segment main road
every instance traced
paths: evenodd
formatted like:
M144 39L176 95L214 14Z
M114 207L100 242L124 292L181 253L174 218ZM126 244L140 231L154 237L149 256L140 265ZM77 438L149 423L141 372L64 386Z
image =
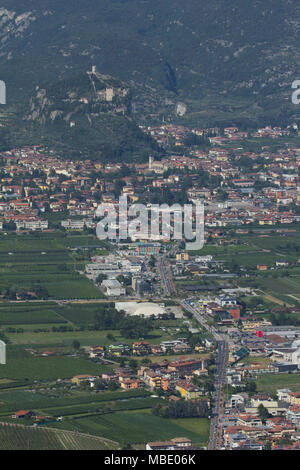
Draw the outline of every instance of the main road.
M173 279L172 273L172 269L169 262L167 260L167 254L164 254L158 258L157 266L159 273L161 281L161 287L164 295L167 296L171 296L175 294L176 294L176 290ZM170 251L168 254L170 256L175 253L178 248L176 244Z
M194 318L199 322L201 326L208 330L214 337L217 343L216 370L214 380L215 389L213 395L213 400L211 412L211 418L210 435L208 449L211 450L216 450L222 448L222 422L224 410L224 389L226 378L226 372L228 365L228 344L226 338L221 335L216 329L208 324L205 315L200 313L197 309L190 305L187 301L183 301L182 306L188 311L193 314Z

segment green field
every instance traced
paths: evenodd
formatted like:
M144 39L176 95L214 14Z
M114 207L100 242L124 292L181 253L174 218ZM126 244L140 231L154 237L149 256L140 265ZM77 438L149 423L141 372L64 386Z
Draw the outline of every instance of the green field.
M300 295L300 276L293 277L281 277L276 279L270 278L262 278L259 282L262 289L267 291L285 295L289 294Z
M73 416L102 413L108 410L132 410L140 408L151 408L156 399L150 397L150 392L144 389L124 391L125 390L109 391L98 393L87 391L81 391L76 388L71 390L63 386L51 387L42 386L38 387L34 384L25 388L0 391L0 412L1 420L9 420L12 414L19 409L29 409L39 414L51 416L57 416L66 415L69 419Z
M197 418L181 419L165 419L153 415L149 409L144 410L124 411L98 416L76 419L63 423L62 426L70 429L105 437L109 439L113 438L122 444L144 444L149 441L166 440L177 437L185 437L189 438L195 443L202 446L206 446L208 441L210 420Z
M108 450L106 449L113 450L118 448L118 444L114 442L99 438L66 431L60 431L52 429L34 428L27 427L25 428L14 425L4 425L0 423L0 450Z
M53 308L57 305L50 303L38 304L31 302L33 303L16 304L10 304L4 303L0 304L0 323L2 326L7 325L20 325L25 324L27 325L46 324L67 323L67 320L59 315Z
M77 273L90 259L91 254L100 250L107 249L107 246L103 244L93 236L68 234L64 235L56 231L55 233L38 233L18 235L14 234L0 235L0 291L10 288L19 291L32 291L36 285L46 289L51 299L99 298L104 297L86 277ZM77 247L87 247L87 250L73 250Z
M289 388L293 391L300 392L300 372L295 374L267 374L262 376L258 378L257 383L257 388L259 391L268 392L276 391L278 389L285 388Z
M32 355L23 348L16 348L8 346L7 351L7 364L0 366L0 378L10 379L18 381L28 380L29 382L38 381L50 381L65 378L69 378L79 374L99 374L103 371L107 370L108 366L100 366L89 360L76 357L61 356L41 357L37 357Z

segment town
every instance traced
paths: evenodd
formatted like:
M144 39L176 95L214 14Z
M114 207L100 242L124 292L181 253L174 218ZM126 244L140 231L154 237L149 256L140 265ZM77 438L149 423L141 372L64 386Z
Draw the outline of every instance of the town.
M109 440L111 448L160 450L189 449L232 450L299 449L300 427L300 250L299 242L300 202L299 182L300 132L296 123L284 128L267 126L250 132L234 127L197 129L163 123L156 127L140 127L164 149L163 158L136 163L63 160L50 149L39 146L16 149L0 153L0 184L0 338L7 346L5 365L0 366L0 424L5 430L17 426L53 430L76 431ZM117 229L113 240L101 241L96 237L97 209L101 203L117 206L119 195L127 196L129 204L185 204L203 201L205 209L205 244L201 250L186 251L185 241L148 240L138 237L120 241Z

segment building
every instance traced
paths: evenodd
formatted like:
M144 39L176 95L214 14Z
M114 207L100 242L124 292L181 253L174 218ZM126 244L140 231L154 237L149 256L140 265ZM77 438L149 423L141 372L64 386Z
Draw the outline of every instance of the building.
M108 350L110 354L114 355L119 357L125 355L129 355L131 351L129 346L128 344L119 342L119 343L110 344Z
M262 264L258 264L257 267L257 269L261 271L265 271L269 269L268 265Z
M136 246L137 254L140 255L155 255L159 254L160 250L160 244L153 244L137 243Z
M35 413L29 410L22 410L15 412L12 416L13 419L17 419L30 418L36 415L35 414Z
M162 450L180 450L189 449L192 445L192 441L186 438L174 438L169 441L161 442L150 442L146 444L146 450L153 450L157 451Z
M184 374L185 373L192 372L200 368L201 370L205 369L209 358L208 356L205 356L198 359L188 358L185 360L174 361L169 364L168 369L169 371L173 371Z
M6 363L6 344L2 341L0 339L0 364L5 365Z
M177 385L176 386L176 390L180 393L181 397L187 400L196 399L201 398L204 394L204 393L203 389L197 386L196 386L189 382L185 381L179 381Z
M71 382L77 385L80 385L81 383L91 381L89 380L93 379L93 376L88 374L83 374L85 375L80 375L74 376L71 380Z
M105 280L101 283L101 287L102 287L105 294L106 295L110 297L118 297L124 295L126 295L126 289L122 286L118 280L114 279L108 279L110 280Z

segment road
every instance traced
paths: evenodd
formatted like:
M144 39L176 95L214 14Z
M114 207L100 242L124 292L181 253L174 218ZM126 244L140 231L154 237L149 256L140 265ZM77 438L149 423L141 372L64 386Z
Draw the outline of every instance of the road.
M161 281L161 285L163 293L166 296L171 296L177 293L176 290L173 280L172 271L172 269L170 265L167 260L167 254L165 254L158 258L157 266L159 273ZM178 248L176 244L170 251L168 255L171 256L176 252Z
M213 396L213 403L211 413L211 418L210 435L208 449L211 450L216 450L222 448L222 420L224 412L224 389L226 378L226 372L228 365L228 344L226 338L221 335L216 329L215 327L208 325L206 316L197 309L190 305L187 301L183 301L182 306L188 311L193 314L194 318L200 323L200 325L210 332L214 337L217 342L216 371L214 380L215 390Z
M215 390L213 396L212 416L211 420L210 435L208 450L216 450L222 448L222 421L224 413L224 389L226 378L226 372L228 364L228 346L226 340L221 340L223 341L218 341L218 345L216 363L217 368L215 375Z

